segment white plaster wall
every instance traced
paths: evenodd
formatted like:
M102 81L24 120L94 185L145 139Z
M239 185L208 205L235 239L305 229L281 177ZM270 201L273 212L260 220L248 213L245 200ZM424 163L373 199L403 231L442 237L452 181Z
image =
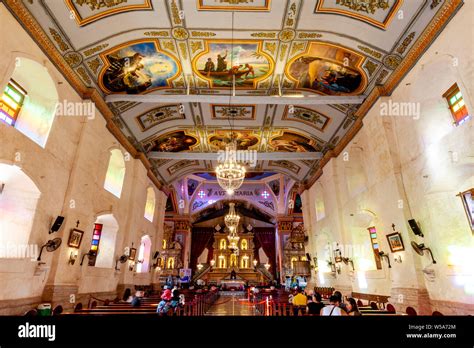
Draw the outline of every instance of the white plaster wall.
M0 260L0 300L41 296L45 285L72 286L79 287L79 293L115 291L118 283L147 284L151 282L152 273L142 273L135 276L124 263L118 273L112 268L88 267L86 258L83 267L79 265L81 255L89 250L94 222L99 214L112 213L117 220L119 228L116 236L115 256L120 257L125 246L139 247L141 235L148 234L152 240L152 252L157 249L162 236L163 213L166 196L155 188L157 201L155 216L153 224L144 218L144 209L146 201L146 188L152 185L141 162L132 158L126 161L126 171L122 194L120 199L103 189L110 149L118 148L125 152L118 142L106 128L106 122L97 109L93 121L82 117L61 116L56 117L44 149L13 128L0 124L0 158L2 162L18 165L35 182L41 193L29 243L41 245L49 239L48 230L52 220L58 215L66 216L62 229L52 237L63 238L62 246L53 253L44 253L43 260L50 271L37 276L33 275L37 263L30 260ZM2 91L13 70L16 56L24 56L44 63L56 84L60 101L81 102L80 98L6 9L0 4L0 28L5 32L15 32L15 35L2 36L2 54L0 58L0 86ZM75 249L68 248L67 243L70 229L76 227L76 220L80 221L79 229L85 230L77 262L73 265L68 265L69 254ZM40 83L35 88L42 88Z
M364 126L339 156L327 164L321 177L303 196L305 226L308 227L310 254L323 258L326 241L349 244L358 242L359 232L368 236L366 228L358 227L351 214L361 209L368 209L376 214L375 222L382 251L386 253L390 251L385 235L392 232L392 222L402 235L405 251L390 255L393 268L389 269L383 259L383 269L366 271L367 287L359 288L358 272L351 272L351 266L342 266L342 274L335 279L328 273L324 274L325 286L332 285L351 288L355 291L390 295L392 288L427 289L432 300L474 303L474 294L466 292L463 286L456 283L457 277L449 263L449 246L460 246L474 250L473 236L467 221L461 200L457 194L474 186L474 144L473 119L457 127L454 124L443 95L456 81L460 87L471 115L474 111L472 82L474 78L473 41L465 38L472 35L472 14L474 10L474 2L468 0L462 8L412 70L400 83L392 96L382 98L376 103L363 120ZM348 172L343 158L346 151L351 161L351 148L363 148L362 155L367 185L366 189L354 195L348 191ZM420 102L421 117L380 117L381 103L390 101L395 102ZM431 247L438 262L432 266L429 256L420 257L412 251L410 244L411 239ZM323 191L326 217L318 221L314 204L317 197ZM417 219L426 238L415 237L406 221L411 218ZM428 268L435 271L435 281L429 281L420 270ZM403 260L402 264L393 262L393 256L400 256ZM320 284L317 276L312 276L312 282ZM457 154L457 160L453 161L452 152Z

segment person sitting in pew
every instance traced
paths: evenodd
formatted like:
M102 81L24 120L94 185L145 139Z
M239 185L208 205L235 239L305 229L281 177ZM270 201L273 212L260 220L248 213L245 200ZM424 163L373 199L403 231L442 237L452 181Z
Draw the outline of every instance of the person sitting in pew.
M348 305L347 303L348 315L351 316L361 316L361 314L359 310L355 299L353 298L348 298Z
M308 314L311 315L315 315L319 316L322 308L326 305L322 302L322 295L316 292L311 298L311 302L308 298L308 305L307 303L308 310Z
M334 295L332 295L329 300L330 304L321 309L321 311L320 315L323 316L347 316L347 314L344 310L340 308L340 301L338 297Z
M348 310L346 304L344 303L342 293L339 291L334 291L333 294L334 297L335 295L338 299L339 305L341 309L348 313Z
M165 285L163 293L161 296L162 301L158 304L157 308L157 312L161 315L167 315L168 311L172 308L170 301L171 303L172 294L170 288L169 290L167 285L166 287Z
M304 294L302 289L298 287L296 296L294 296L292 301L293 307L293 311L295 316L297 316L301 309L303 309L307 304L307 296Z

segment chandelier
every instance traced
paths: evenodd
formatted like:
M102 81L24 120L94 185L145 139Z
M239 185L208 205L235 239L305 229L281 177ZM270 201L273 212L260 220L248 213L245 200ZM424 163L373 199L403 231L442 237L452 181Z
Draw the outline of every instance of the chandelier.
M233 249L234 250L238 249L238 242L240 238L237 234L237 228L239 224L240 218L240 217L235 211L235 203L229 203L229 213L225 216L224 221L230 232L227 238L228 238L229 242L229 249Z
M236 147L234 143L230 146L226 147L225 156L223 163L218 165L215 170L218 183L229 195L233 195L234 191L241 187L244 180L246 171L244 166L238 164L236 160Z

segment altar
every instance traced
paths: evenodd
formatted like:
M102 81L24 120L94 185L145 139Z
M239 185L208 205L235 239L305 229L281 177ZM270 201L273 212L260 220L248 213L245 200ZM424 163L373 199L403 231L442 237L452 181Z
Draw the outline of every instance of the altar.
M220 282L221 285L227 289L235 288L236 289L242 290L244 289L246 285L246 281L242 280L234 279L222 279Z

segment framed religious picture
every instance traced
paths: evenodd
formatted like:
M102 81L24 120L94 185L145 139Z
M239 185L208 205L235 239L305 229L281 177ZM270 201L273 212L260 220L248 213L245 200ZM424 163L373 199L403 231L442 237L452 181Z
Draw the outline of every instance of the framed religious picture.
M130 248L130 251L129 260L135 260L137 249L135 248Z
M71 229L68 241L68 246L74 248L79 248L81 244L84 232L85 231L83 231L76 229Z
M399 232L397 232L389 234L386 236L391 250L391 252L396 252L405 250L401 235Z
M461 197L464 207L467 218L472 232L474 233L474 188L471 189L460 193L459 196Z

